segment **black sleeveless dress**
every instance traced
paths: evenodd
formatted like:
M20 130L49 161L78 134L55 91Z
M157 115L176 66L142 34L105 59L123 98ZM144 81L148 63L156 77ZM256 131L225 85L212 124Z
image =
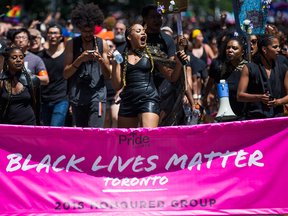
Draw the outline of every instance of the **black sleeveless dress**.
M270 78L269 80L266 72L265 68L260 60L249 63L247 65L249 73L249 81L247 89L247 93L252 94L258 94L263 95L268 91L274 98L278 99L283 97L286 95L284 91L284 80L287 70L287 66L283 64L276 61L273 61L272 69L271 70ZM268 106L259 101L257 102L253 102L247 103L246 119L254 119L267 118L264 112L269 110ZM274 107L274 117L284 116L283 105Z
M134 65L127 63L126 81L126 85L123 90L120 94L121 100L120 107L118 115L124 117L136 117L140 113L151 112L159 115L160 113L159 103L160 99L156 88L153 79L153 75L151 72L151 68L152 68L150 60L143 57Z

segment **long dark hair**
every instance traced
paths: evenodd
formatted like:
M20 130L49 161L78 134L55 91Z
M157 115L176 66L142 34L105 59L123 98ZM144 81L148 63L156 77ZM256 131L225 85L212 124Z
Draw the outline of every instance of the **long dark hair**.
M8 72L6 73L10 73L9 70L8 66L6 62L11 55L12 52L17 49L22 51L24 58L25 56L25 54L21 48L17 47L6 47L2 53L5 59L3 67L3 73ZM24 65L23 66L21 70L21 74L22 72L26 78L27 79L29 79L28 85L29 91L33 100L32 103L35 107L36 103L36 97L34 93L33 88L34 88L32 80ZM7 79L7 103L5 107L5 109L3 113L3 118L4 118L7 112L8 108L9 107L12 95L12 81L13 77ZM5 81L6 80L2 81L5 82Z
M221 46L221 49L219 53L219 59L223 62L226 58L226 48L228 43L233 40L238 41L239 44L241 48L241 52L242 51L244 50L245 52L243 56L243 58L247 58L246 57L245 53L246 55L247 43L246 38L242 36L238 36L234 37L227 37L224 41Z

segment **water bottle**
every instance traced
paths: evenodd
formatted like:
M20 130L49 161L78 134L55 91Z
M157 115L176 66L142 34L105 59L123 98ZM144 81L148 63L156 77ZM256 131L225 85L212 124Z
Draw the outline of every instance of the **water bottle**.
M117 63L121 64L123 62L123 58L121 54L116 50L113 52L113 55Z
M199 122L198 121L200 110L200 106L198 105L196 105L194 111L193 109L192 117L190 123L190 125L195 125Z
M187 117L191 116L192 113L190 107L189 108L188 104L183 104L183 107L186 118ZM183 99L184 101L184 98Z

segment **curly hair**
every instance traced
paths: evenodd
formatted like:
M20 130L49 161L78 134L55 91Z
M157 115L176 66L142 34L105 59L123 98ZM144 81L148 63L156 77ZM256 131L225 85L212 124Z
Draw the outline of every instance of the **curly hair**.
M8 108L10 104L12 95L12 79L14 78L8 78L7 81L4 81L7 88L7 101L3 114L3 118L6 116ZM25 56L25 55L22 49L18 47L6 47L2 53L2 54L7 61L13 51L17 49L22 51L24 58ZM33 90L33 84L30 76L28 72L27 71L24 66L23 66L21 70L21 73L24 73L25 77L28 76L31 82L32 88ZM8 69L8 68L5 60L4 65L3 68L3 72L9 72ZM33 105L37 104L36 103L36 98L34 93L33 91L31 97L32 95Z
M70 18L73 25L80 29L82 29L86 27L89 27L94 28L97 24L97 26L101 26L104 21L104 16L98 5L94 5L94 3L91 3L83 5L79 5L73 10L72 10Z
M226 48L228 43L233 40L238 41L239 44L241 48L241 52L242 51L244 50L245 52L243 57L245 58L246 48L247 50L247 44L246 37L241 36L237 36L235 37L230 37L232 38L227 37L224 41L221 46L221 50L219 52L219 59L226 59Z
M278 39L278 41L280 41L280 37L279 32L276 26L272 24L266 24L265 30L265 34L267 34L272 35Z
M8 59L13 51L17 49L20 50L21 50L21 53L22 51L24 57L25 57L25 53L23 52L22 48L11 46L13 47L7 47L3 50L2 54L5 59L5 60L9 60ZM4 61L3 70L6 70L7 66L6 61Z

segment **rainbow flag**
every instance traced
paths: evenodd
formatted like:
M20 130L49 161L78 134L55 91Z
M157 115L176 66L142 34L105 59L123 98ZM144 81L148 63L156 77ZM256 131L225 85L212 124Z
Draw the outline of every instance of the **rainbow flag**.
M21 11L21 6L12 6L12 9L7 12L4 17L4 21L17 23L18 21L19 23Z

